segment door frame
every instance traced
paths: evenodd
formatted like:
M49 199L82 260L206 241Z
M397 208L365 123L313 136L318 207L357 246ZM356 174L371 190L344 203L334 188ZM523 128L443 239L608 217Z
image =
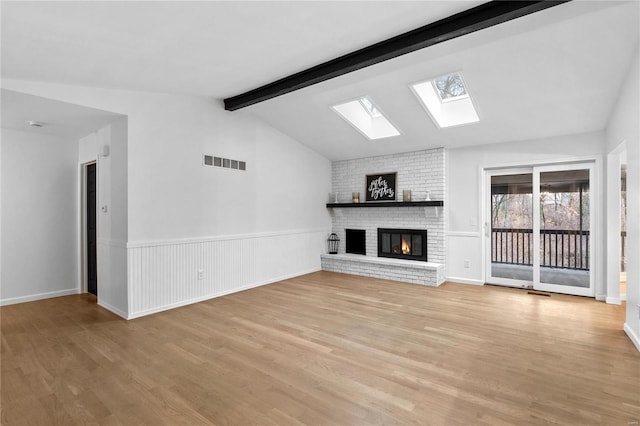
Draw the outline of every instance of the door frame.
M617 232L607 232L606 253L607 251L606 295L606 303L611 304L621 304L621 300L626 300L626 295L620 294L620 257L621 237L620 233L621 225L621 171L622 157L627 151L627 141L623 141L607 154L607 201L606 205L607 221L606 225L608 230L617 230Z
M99 167L97 159L79 164L79 228L79 251L80 257L79 268L80 282L79 293L88 293L88 248L86 243L87 239L87 212L86 205L87 181L86 177L87 169L89 165L95 164L96 168L96 201L100 195L98 194L99 188L98 180L99 174L98 169ZM96 228L98 233L100 216L98 213L98 203L96 203ZM96 263L99 264L99 249L96 254Z
M534 276L533 287L537 290L591 297L595 297L595 274L594 267L595 263L593 247L598 240L598 235L592 232L595 228L595 204L594 195L592 189L592 183L595 179L595 164L592 162L576 162L576 163L539 166L534 167L533 176L533 198L534 202L533 219L533 272ZM560 171L582 170L589 169L589 221L590 245L589 256L590 284L588 288L569 286L556 283L549 283L541 282L540 273L541 262L540 253L540 174L545 172Z
M492 219L491 214L491 203L488 198L483 209L486 220L483 220L484 231L483 233L485 254L484 259L485 274L484 281L489 284L496 284L504 286L520 288L533 288L533 282L522 280L504 278L492 276L492 237L491 233L492 227L491 223ZM505 168L488 169L484 171L484 197L491 197L491 178L494 176L499 176L519 174L533 174L533 167L529 166L527 167Z
M562 159L525 161L480 165L479 172L482 177L480 202L479 206L483 229L482 236L485 240L482 252L482 274L485 285L490 275L490 265L491 253L486 244L488 232L490 237L490 218L487 214L490 210L490 185L488 193L487 184L487 172L496 171L503 169L522 169L546 166L559 166L580 163L593 163L593 182L590 182L592 192L591 196L593 219L594 223L590 233L592 237L592 248L591 253L593 261L591 265L593 281L593 296L596 300L605 301L606 289L602 277L602 254L606 248L600 237L604 225L603 210L601 200L602 178L602 156L595 155L593 156L583 156L569 157Z

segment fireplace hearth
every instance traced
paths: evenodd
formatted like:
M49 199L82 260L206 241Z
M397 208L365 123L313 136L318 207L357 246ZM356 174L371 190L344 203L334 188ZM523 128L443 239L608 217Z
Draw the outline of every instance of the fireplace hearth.
M427 230L419 229L400 229L378 228L378 257L396 258L401 259L423 261L427 262Z

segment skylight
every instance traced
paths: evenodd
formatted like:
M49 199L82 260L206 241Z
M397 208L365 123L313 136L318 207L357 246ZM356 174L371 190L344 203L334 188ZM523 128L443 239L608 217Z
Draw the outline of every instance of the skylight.
M479 118L460 73L453 73L427 81L412 85L412 89L436 124L441 128L478 122Z
M383 116L382 115L366 96L363 98L359 99L359 100L362 105L372 118L375 118Z
M363 97L352 101L336 105L331 108L335 111L369 139L372 140L395 136L399 135L399 132L373 103L368 97Z
M468 96L461 75L457 72L434 79L433 83L441 100L444 101L454 100L459 98Z

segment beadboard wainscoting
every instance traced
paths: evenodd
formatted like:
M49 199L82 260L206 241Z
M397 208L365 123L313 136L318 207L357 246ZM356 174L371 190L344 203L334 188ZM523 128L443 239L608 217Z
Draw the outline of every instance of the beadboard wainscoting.
M271 233L158 242L128 243L128 292L129 300L128 319L134 318L197 302L320 270L320 254L324 252L329 228Z

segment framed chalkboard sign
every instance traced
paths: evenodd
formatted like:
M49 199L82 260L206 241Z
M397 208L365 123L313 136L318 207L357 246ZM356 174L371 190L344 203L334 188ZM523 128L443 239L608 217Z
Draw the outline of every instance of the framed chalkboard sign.
M367 202L372 201L374 202L379 201L396 201L396 172L391 173L377 174L366 175L366 185L365 189Z

